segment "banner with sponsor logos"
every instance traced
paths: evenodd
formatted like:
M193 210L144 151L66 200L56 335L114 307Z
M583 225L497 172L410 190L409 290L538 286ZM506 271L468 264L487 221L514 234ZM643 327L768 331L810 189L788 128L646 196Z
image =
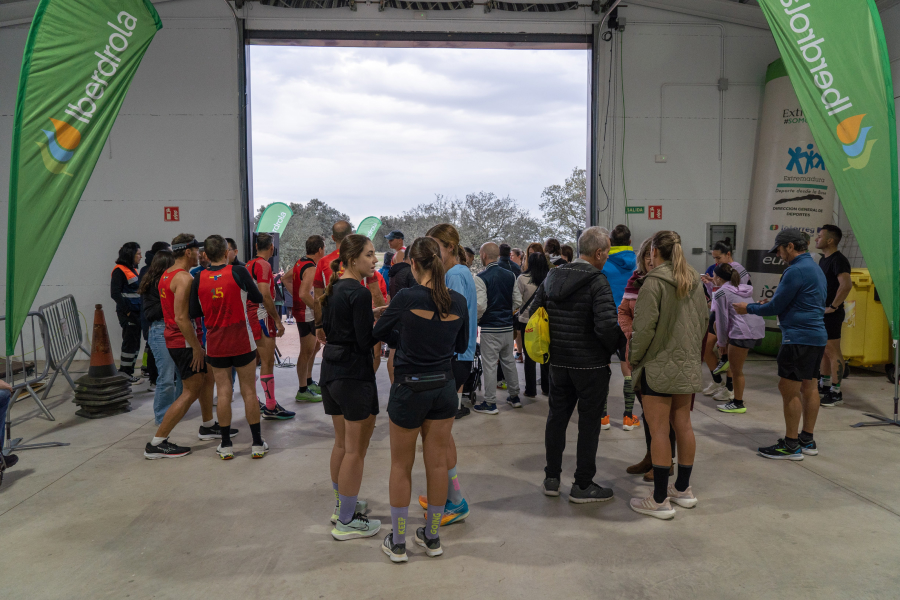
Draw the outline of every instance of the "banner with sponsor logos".
M278 202L268 205L260 217L256 228L256 232L266 232L283 234L290 219L293 215L291 208L286 204Z
M8 224L6 353L13 352L19 333L98 159L143 56L162 23L150 0L40 0L28 34L17 94L12 146Z
M832 223L835 198L835 186L822 158L786 71L783 61L779 59L768 66L754 172L748 209L745 267L751 274L756 301L771 298L786 266L777 256L769 253L778 232L784 229L797 229L808 234L813 241L821 225Z
M898 167L896 122L890 65L882 24L874 0L759 0L824 162L833 178L840 198L878 291L895 339L900 337L900 236L898 197Z

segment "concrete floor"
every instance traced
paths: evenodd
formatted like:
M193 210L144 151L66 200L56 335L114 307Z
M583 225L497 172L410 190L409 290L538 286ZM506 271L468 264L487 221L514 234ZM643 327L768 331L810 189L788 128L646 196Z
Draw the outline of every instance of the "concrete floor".
M327 464L333 433L320 405L293 402L297 379L292 369L276 369L277 395L282 404L298 411L297 420L262 424L271 451L263 461L249 460L249 432L240 407L235 414L237 457L228 463L215 458L215 442L198 442L199 409L196 405L171 436L174 442L193 446L194 454L180 460L146 461L141 451L153 433L152 396L139 384L132 413L94 422L75 417L70 393L59 386L50 404L58 421L48 423L27 400L13 408L14 434L34 442L54 440L72 443L70 447L24 451L0 489L0 597L4 600L134 598L178 599L383 598L623 598L756 599L897 598L900 594L900 498L897 475L900 462L900 429L851 429L865 411L888 411L892 389L883 376L858 372L845 385L846 406L821 412L816 434L821 454L799 462L769 461L756 456L754 449L784 434L774 363L761 359L749 364L748 414L719 414L710 399L699 398L693 416L698 448L692 484L701 504L667 523L635 514L626 503L633 494L646 495L651 488L624 470L644 454L643 431L623 432L620 422L601 434L596 481L615 490L616 498L607 504L572 505L565 498L574 467L575 426L570 426L561 498L541 495L546 399L542 395L518 411L504 405L499 416L473 415L455 423L461 484L473 510L468 521L442 530L445 556L430 560L409 540L410 563L393 566L378 547L390 527L387 482L389 459L385 368L378 373L382 407L367 461L361 496L369 499L373 517L385 520L382 536L338 544L329 536L333 500ZM413 493L425 490L421 459L414 472ZM621 391L611 397L611 413L621 412ZM621 376L615 368L612 389L621 390ZM417 526L424 522L421 511L411 508Z

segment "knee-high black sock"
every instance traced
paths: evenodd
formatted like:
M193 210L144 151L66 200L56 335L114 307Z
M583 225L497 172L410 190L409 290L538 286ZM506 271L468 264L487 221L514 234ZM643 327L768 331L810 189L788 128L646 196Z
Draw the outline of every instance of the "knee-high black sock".
M711 369L712 378L715 383L722 383L722 378L721 374L717 374L712 372L713 370Z
M650 428L646 423L646 416L642 414L642 418L644 421L644 426L643 428L644 430L648 456L651 451L651 444L652 438Z
M667 491L670 466L659 466L655 464L653 465L654 481L654 501L658 504L663 503L667 497Z
M220 425L221 437L221 444L224 448L231 445L230 434L230 425Z
M260 422L255 424L250 424L249 426L251 431L253 443L254 446L262 446L263 442L261 435Z
M733 386L733 378L731 377L727 377L726 380L726 387L729 391L733 391L734 387Z
M676 491L683 492L689 487L690 478L692 470L692 465L685 465L679 464L677 478L675 484Z
M669 437L673 462L676 456L676 439L674 431L675 430L670 427Z

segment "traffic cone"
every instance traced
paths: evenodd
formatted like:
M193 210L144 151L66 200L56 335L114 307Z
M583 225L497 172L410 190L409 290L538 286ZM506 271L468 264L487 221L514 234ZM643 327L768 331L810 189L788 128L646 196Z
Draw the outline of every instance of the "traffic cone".
M130 377L118 371L115 366L102 306L98 303L95 307L90 367L87 374L76 380L76 390L73 402L81 407L75 415L93 419L108 417L130 411L131 388Z

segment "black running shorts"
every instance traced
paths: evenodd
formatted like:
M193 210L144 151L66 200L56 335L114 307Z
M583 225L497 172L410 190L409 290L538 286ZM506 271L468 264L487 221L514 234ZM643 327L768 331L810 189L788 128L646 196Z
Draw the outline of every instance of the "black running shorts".
M183 382L199 372L192 370L191 364L193 359L193 350L190 348L168 348L169 353L175 364L176 370ZM207 370L205 362L199 373L205 374ZM206 362L209 362L209 357L206 357Z
M468 380L471 374L472 370L473 361L458 361L454 355L451 361L451 367L457 390L463 386Z
M708 329L708 333L716 337L716 330L715 326L716 312L711 310L709 320Z
M845 311L842 306L840 309L832 313L824 315L824 323L828 340L841 340L842 326L845 317Z
M299 333L301 339L307 336L311 335L315 335L315 331L314 322L305 322L297 321L297 325Z
M236 368L244 367L251 362L256 360L256 352L255 350L248 353L236 356L222 357L207 357L207 362L211 367L219 369Z
M379 413L379 408L377 390L375 382L364 381L349 379L339 379L321 384L323 405L327 415L334 416L343 416L346 421L360 421Z
M670 393L664 393L658 392L652 389L648 384L646 378L646 370L641 371L641 386L640 386L642 395L647 396L653 396L666 398L670 398L674 395Z
M456 390L455 380L448 380L444 387L414 393L407 385L400 384L399 380L391 386L390 398L388 404L388 414L392 423L406 429L416 429L422 426L424 420L437 420L452 419L456 416L458 408L458 398Z
M763 338L759 339L730 339L728 344L737 348L750 349L755 348L762 344Z
M783 344L777 356L778 374L781 378L797 382L816 379L819 375L821 362L824 355L825 346L816 346L793 344Z

